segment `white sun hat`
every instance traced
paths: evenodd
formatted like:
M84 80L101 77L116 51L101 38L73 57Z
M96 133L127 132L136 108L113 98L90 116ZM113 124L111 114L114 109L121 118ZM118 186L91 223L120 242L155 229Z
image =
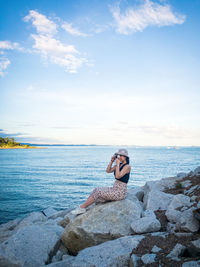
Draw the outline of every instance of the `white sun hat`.
M119 149L115 154L124 156L129 157L128 155L128 151L126 149L122 148L123 149Z

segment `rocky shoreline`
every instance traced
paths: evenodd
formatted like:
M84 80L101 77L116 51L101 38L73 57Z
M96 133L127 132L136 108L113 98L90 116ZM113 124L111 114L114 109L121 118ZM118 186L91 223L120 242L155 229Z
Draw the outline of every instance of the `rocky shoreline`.
M200 266L200 166L189 173L179 173L176 177L164 178L158 181L151 181L140 187L129 189L125 200L109 202L102 204L97 204L90 207L85 214L76 216L71 214L70 210L57 211L49 208L41 212L34 212L24 219L16 219L0 226L0 267L38 267L42 266L57 267L116 267L155 266L160 267L165 266L182 267Z

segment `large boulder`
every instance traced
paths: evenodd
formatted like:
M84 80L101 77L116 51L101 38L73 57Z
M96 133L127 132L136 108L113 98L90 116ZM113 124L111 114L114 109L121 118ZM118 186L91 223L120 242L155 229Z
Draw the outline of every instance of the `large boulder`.
M153 190L151 191L145 195L144 200L144 207L147 209L154 210L152 211L159 210L166 210L171 201L173 197L173 195L172 194L168 194L161 191L155 190Z
M197 232L199 229L199 222L194 216L193 212L194 208L192 206L191 208L183 211L183 212L176 210L172 209L168 209L165 214L168 220L171 222L176 224L176 229L188 232Z
M132 221L131 227L134 232L139 234L143 233L156 232L160 230L161 229L161 225L159 221L155 218L151 217L144 217L139 219L138 219L133 222Z
M122 237L116 240L108 241L102 244L84 249L78 253L74 260L70 258L63 261L64 264L58 263L51 264L48 266L57 267L66 267L64 266L73 267L128 267L129 265L132 250L136 248L140 242L145 236L137 235L139 236L132 236Z
M2 267L12 266L29 267L41 266L48 262L52 254L59 244L61 235L63 230L62 227L56 225L50 224L52 225L30 225L25 227L21 227L18 231L0 245L0 262Z
M175 209L185 206L183 207L187 207L191 206L192 202L191 204L190 199L189 197L182 194L176 194L178 195L174 195L171 202L170 203L168 207L168 211L170 209Z
M120 201L115 201L104 204L100 204L95 206L85 213L74 218L66 227L62 235L62 240L67 249L73 254L75 255L81 250L85 248L99 244L109 240L115 239L124 236L131 235L132 231L130 226L133 220L141 217L142 209L139 201L136 197L132 197L132 201L127 199Z

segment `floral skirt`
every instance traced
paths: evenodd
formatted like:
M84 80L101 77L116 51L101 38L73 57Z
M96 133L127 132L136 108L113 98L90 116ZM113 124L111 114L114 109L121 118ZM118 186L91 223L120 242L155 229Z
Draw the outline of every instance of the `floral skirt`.
M115 201L124 199L126 197L127 189L127 184L116 180L113 186L114 187L99 187L94 189L91 195L95 200L95 202L100 202Z

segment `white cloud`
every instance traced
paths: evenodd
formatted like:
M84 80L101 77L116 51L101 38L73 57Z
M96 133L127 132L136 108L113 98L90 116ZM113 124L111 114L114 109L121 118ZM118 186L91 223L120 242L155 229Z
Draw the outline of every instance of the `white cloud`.
M146 27L151 26L167 26L175 24L182 24L185 20L185 15L175 14L171 9L170 5L164 4L159 4L154 2L150 0L145 0L144 4L143 4L136 8L130 7L122 14L120 10L119 6L112 7L111 10L113 16L117 25L117 32L124 34L130 34L139 31L143 31Z
M64 44L59 40L54 37L54 35L57 31L58 26L53 22L48 19L44 15L32 10L28 13L30 14L23 19L27 22L31 19L32 23L36 28L37 34L31 34L31 36L34 40L34 44L33 47L37 52L41 54L41 56L47 60L52 63L60 66L64 68L66 72L72 73L76 73L78 69L82 66L82 64L87 62L86 58L82 57L80 53L76 49L73 45Z
M56 23L55 23L47 18L47 17L42 14L41 14L36 11L32 10L30 11L29 12L29 16L28 14L25 18L24 16L24 21L27 22L31 20L32 21L32 25L36 28L36 31L40 34L50 35L54 35L57 31L57 27Z
M82 32L81 32L76 28L73 27L71 23L70 23L64 22L66 23L63 23L61 27L67 32L74 36L80 36L85 37L89 35L87 34L86 34Z
M4 76L5 74L5 72L4 72L7 68L9 66L10 62L7 58L1 58L0 61L0 76Z
M21 46L16 42L13 43L9 41L0 41L0 49L5 50L19 50L23 49L19 47Z

